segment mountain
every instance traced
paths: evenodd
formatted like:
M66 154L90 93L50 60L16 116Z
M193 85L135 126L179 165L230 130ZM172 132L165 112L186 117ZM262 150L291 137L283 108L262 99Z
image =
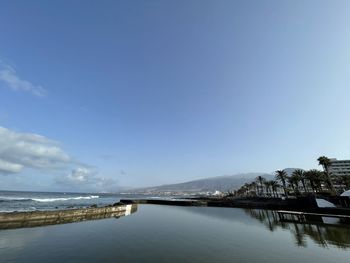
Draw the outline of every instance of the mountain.
M274 175L265 173L244 173L240 174L220 176L202 179L181 183L164 185L152 187L137 189L132 192L142 193L143 192L195 192L213 192L217 190L223 192L225 192L237 189L244 184L252 181L258 176L262 176L269 180L273 179Z
M295 170L299 169L304 170L300 168L284 168L286 169L282 169L288 174L286 175L291 176Z

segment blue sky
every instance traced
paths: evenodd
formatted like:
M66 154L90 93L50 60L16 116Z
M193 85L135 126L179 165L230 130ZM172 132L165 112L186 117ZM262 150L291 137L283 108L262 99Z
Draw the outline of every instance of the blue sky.
M111 191L121 186L145 186L179 182L200 178L246 172L269 172L287 167L315 168L317 156L323 155L350 159L350 102L350 1L107 1L2 1L0 3L0 122L2 138L0 142L0 189L45 190Z

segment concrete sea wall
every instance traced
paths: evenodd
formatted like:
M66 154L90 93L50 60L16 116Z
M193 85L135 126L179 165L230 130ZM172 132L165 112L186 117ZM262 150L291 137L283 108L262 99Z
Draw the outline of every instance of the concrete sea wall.
M0 213L0 229L7 229L16 228L31 227L47 225L60 224L99 219L113 217L120 218L118 217L129 215L137 210L137 204L119 204L114 206L100 207L95 207L85 208L66 210L44 211L22 212Z

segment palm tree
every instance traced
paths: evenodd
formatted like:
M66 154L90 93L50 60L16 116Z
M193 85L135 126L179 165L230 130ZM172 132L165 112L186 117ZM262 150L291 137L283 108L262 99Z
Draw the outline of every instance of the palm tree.
M348 190L350 187L350 176L346 175L341 175L340 178L341 184L342 184L344 185L346 190Z
M292 176L293 176L298 179L298 182L299 180L302 184L305 192L307 192L306 186L305 183L305 175L304 170L300 169L297 169L293 171Z
M335 189L331 180L330 172L329 171L329 167L331 164L331 162L329 158L325 156L321 156L317 159L319 163L319 165L321 165L322 166L326 177L326 182L328 186L333 193L335 193Z
M260 187L260 191L259 195L262 195L263 191L263 183L265 180L266 179L261 176L258 176L256 179L258 183L259 181Z
M262 183L264 183L266 190L267 195L269 195L270 191L269 192L270 186L270 181L265 181Z
M254 180L251 184L252 187L256 193L257 196L258 193L258 189L259 191L258 186L258 185Z
M293 177L287 177L286 180L288 183L288 187L291 187L293 191L294 192L295 192L294 179Z
M285 170L278 170L274 173L276 174L276 179L280 181L281 181L282 185L285 195L286 197L287 195L286 184L287 174Z
M288 181L293 190L295 194L299 194L300 193L299 188L299 183L300 179L298 175L292 174L289 178L288 176Z
M279 186L277 181L273 180L268 181L270 182L270 187L271 185L273 195L274 197L277 196L277 190L278 186Z
M313 192L315 192L314 177L314 172L313 174L312 170L307 170L309 171L305 171L304 174L305 179L309 181L310 186Z
M245 183L243 187L244 187L245 191L245 194L248 195L249 193L250 185L247 183Z
M327 177L323 171L321 171L315 170L314 181L316 188L317 186L318 191L322 191L322 186L324 182L328 187L330 190L330 187L328 183Z
M328 177L326 173L322 171L322 173L320 170L320 175L321 179L325 184L327 188L328 189L333 193L335 193L335 188L333 186L333 182L331 182L337 179L335 178L333 178L332 181L328 179Z
M324 181L325 177L324 173L320 171L315 169L312 169L305 172L305 177L310 183L310 185L314 192L316 192L322 189L322 182Z
M245 186L241 186L236 192L238 196L241 196L245 194L246 193L246 189Z
M323 167L324 171L328 171L328 169L331 163L329 158L325 156L321 156L317 159L319 163L319 165L321 165Z

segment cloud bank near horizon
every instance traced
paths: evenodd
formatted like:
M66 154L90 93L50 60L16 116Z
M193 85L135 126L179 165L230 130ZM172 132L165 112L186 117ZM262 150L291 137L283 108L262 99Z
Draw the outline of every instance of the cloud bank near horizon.
M5 174L20 173L26 168L31 168L45 170L59 169L73 163L73 161L71 157L59 147L58 143L43 136L31 133L20 133L0 126L0 173Z
M58 177L56 179L57 184L69 189L82 189L93 192L98 191L107 191L105 192L115 191L120 187L117 180L111 178L107 178L98 176L98 172L95 169L91 168L82 167L78 167L71 170L71 172L64 176Z
M32 169L50 173L58 171L60 175L55 178L55 184L69 189L102 191L115 190L118 185L115 179L98 176L98 170L93 167L75 160L59 146L59 143L55 141L38 134L17 132L0 126L0 175L4 176L14 174L19 174L28 169Z

